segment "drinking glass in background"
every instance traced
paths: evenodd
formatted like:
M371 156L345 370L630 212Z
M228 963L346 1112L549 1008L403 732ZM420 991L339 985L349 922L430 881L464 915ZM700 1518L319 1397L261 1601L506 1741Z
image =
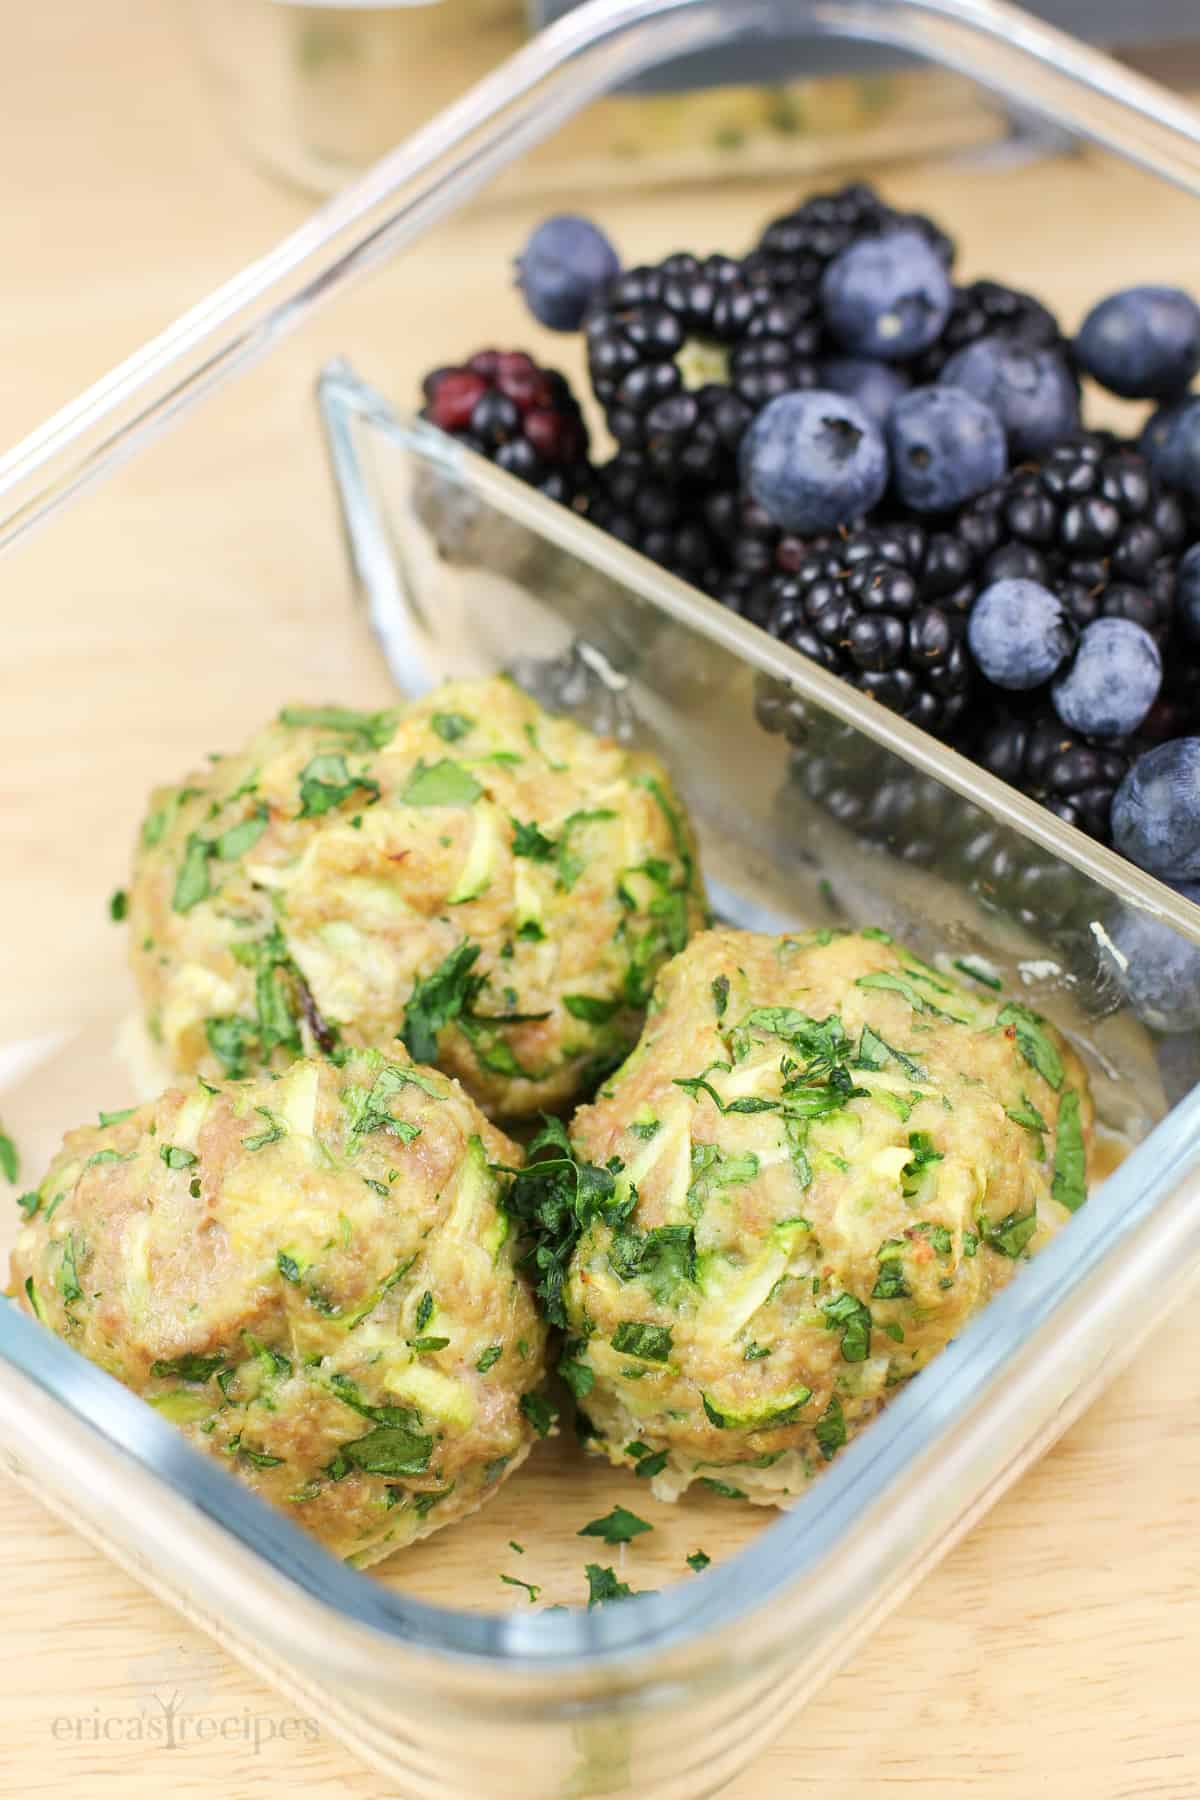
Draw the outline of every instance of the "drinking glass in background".
M801 177L1015 141L1023 153L1037 152L1043 136L981 104L978 88L945 69L929 70L882 48L836 40L795 40L731 46L681 60L596 103L500 184L563 199L592 191L656 183L781 175ZM508 55L525 37L579 2L574 0L179 0L222 93L233 130L256 160L312 193L331 193L415 130ZM1024 0L1030 10L1079 35L1121 48L1171 86L1200 88L1200 36L1189 0L1143 0L1132 17L1125 0Z

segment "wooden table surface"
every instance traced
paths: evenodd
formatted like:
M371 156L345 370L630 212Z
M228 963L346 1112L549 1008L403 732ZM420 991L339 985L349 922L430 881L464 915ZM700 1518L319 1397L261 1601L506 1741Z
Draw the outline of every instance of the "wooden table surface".
M1024 1800L1043 1793L1106 1800L1200 1795L1200 1747L1195 1680L1200 1612L1200 1321L1176 1317L1097 1406L916 1593L730 1793L731 1800L791 1800L816 1789L844 1800L916 1793ZM205 634L267 611L277 623L283 667L232 673L220 713L231 741L288 691L364 693L379 675L327 630L331 596L345 592L337 538L318 468L288 462L296 425L290 393L260 378L229 411L240 482L270 540L222 524L231 457L213 436L180 437L4 565L4 703L0 711L0 839L4 846L3 931L23 948L2 982L0 1044L73 1020L80 994L103 996L120 977L118 946L101 919L149 780L207 746L214 699L198 678ZM39 8L4 0L4 327L0 361L0 435L8 442L304 216L308 204L243 163L227 143L177 23L155 0L62 0ZM6 1643L0 1698L0 1792L24 1796L188 1796L349 1795L370 1800L389 1791L328 1737L282 1723L293 1710L10 1485L0 1485L0 1540ZM1017 173L962 220L970 262L1050 284L1068 306L1138 273L1200 282L1200 241L1189 204L1124 175L1072 162ZM424 330L391 334L391 354L402 387L426 364L525 328L496 274L523 220L489 214L446 235L444 257L408 264L404 299ZM747 237L747 196L735 188L683 198L649 194L621 201L621 241L649 255L672 240L735 244ZM255 1721L240 1738L193 1735L170 1753L129 1740L118 1722L173 1695L193 1715ZM1050 271L1029 250L1022 223L1042 206L1061 219ZM905 170L893 191L936 211L945 180L936 168ZM166 682L172 703L144 703L151 684ZM375 301L374 327L386 355L388 322ZM55 703L62 682L77 702Z

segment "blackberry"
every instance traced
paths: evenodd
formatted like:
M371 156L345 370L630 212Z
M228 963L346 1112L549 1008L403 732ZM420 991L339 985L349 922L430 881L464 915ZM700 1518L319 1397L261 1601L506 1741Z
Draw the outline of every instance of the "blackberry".
M836 192L814 195L792 211L775 219L766 228L746 264L750 279L763 279L778 292L815 292L829 263L858 239L898 228L916 229L926 237L948 268L955 257L955 245L932 220L921 214L905 214L890 208L868 184L851 184Z
M719 546L688 497L656 480L642 457L628 453L618 456L597 472L588 515L594 524L662 566L710 594L719 590L724 564Z
M953 532L903 522L858 528L841 536L815 539L807 547L786 539L778 546L796 566L769 579L767 627L771 634L935 735L945 737L959 724L970 702L972 675L965 644L966 621L977 590L974 559L968 544Z
M766 284L750 280L740 262L718 254L703 259L681 252L657 265L638 267L621 274L592 309L586 327L590 379L619 448L637 453L660 481L697 490L736 486L736 449L755 412L777 394L817 385L816 355L822 335L815 295L777 296Z
M1063 355L1069 366L1073 367L1069 345L1054 314L1032 295L989 279L983 279L956 288L950 315L938 341L906 366L917 384L935 383L950 357L985 336L999 335L1027 350L1053 349Z
M1038 464L1022 465L964 509L954 528L980 560L980 586L1009 576L1034 580L1053 590L1079 629L1101 617L1122 617L1147 628L1162 645L1170 628L1174 604L1178 555L1187 537L1187 521L1179 499L1158 480L1144 456L1115 438L1093 433L1057 447Z
M1102 744L1089 743L1065 727L1044 700L1027 711L1014 710L1001 715L985 726L974 745L974 758L994 774L1036 800L1061 819L1103 843L1110 843L1110 818L1114 795L1140 748L1135 739L1107 740Z
M557 371L540 368L526 353L485 350L470 358L465 365L438 369L425 376L423 417L496 464L560 502L580 509L585 504L591 481L587 429L579 406L565 378Z

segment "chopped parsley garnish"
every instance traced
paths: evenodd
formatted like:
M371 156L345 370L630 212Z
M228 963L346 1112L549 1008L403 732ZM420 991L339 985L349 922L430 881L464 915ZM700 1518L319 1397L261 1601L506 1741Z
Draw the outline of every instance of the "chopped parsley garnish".
M724 1018L728 1002L730 987L729 978L724 975L720 975L713 979L711 986L711 991L715 1010L718 1021Z
M24 1288L29 1304L34 1315L37 1319L42 1320L41 1308L36 1293L32 1276L28 1276L25 1281Z
M83 1293L79 1277L79 1263L86 1254L86 1246L82 1238L77 1242L74 1231L68 1231L63 1244L59 1283L62 1300L68 1305L83 1298Z
M632 1191L618 1198L615 1171L575 1159L565 1127L559 1119L544 1115L544 1124L528 1144L525 1167L517 1172L502 1202L506 1214L518 1224L523 1240L520 1267L532 1277L542 1310L551 1324L567 1325L561 1293L567 1267L580 1236L595 1220L604 1219L617 1231L637 1204Z
M674 1304L683 1285L696 1282L696 1250L694 1229L690 1226L671 1225L653 1228L645 1234L623 1226L615 1232L609 1254L610 1265L622 1281L640 1279L655 1300L662 1304Z
M188 1353L171 1360L155 1360L151 1366L151 1374L159 1378L174 1377L187 1382L201 1384L212 1378L225 1364L226 1358L222 1352L207 1356L196 1353Z
M428 1354L437 1352L448 1347L450 1343L449 1337L441 1336L421 1336L410 1340L410 1347L416 1354Z
M1013 1029L1020 1052L1024 1059L1056 1092L1061 1089L1064 1078L1064 1065L1058 1049L1045 1027L1044 1019L1031 1009L1017 1003L1008 1003L997 1016L997 1026Z
M269 821L269 815L266 807L261 804L250 817L230 827L215 840L214 849L216 855L223 860L232 861L239 859L257 843L267 828Z
M980 1221L982 1240L1002 1255L1014 1259L1020 1256L1036 1231L1038 1222L1036 1203L1027 1213L1011 1212L996 1224Z
M210 894L209 861L213 851L212 844L193 831L187 838L182 862L178 871L172 899L173 910L184 914Z
M665 1468L669 1459L669 1453L665 1450L649 1452L640 1447L645 1452L637 1457L634 1469L635 1477L642 1479L651 1480ZM633 1446L626 1446L626 1454L632 1454Z
M847 1434L843 1411L839 1397L833 1396L814 1427L814 1433L824 1461L831 1461L837 1450L847 1442Z
M944 1258L951 1254L953 1246L952 1234L946 1226L928 1221L920 1221L912 1229L914 1233L926 1237L939 1257Z
M279 722L289 726L322 729L350 737L358 748L378 750L386 746L394 736L399 716L396 711L362 712L338 706L292 706L283 708L279 715Z
M861 989L897 992L906 1000L915 1012L950 1019L960 1023L965 1022L960 1015L948 1011L937 1005L926 996L918 992L913 984L914 980L927 979L914 973L910 978L888 971L878 971L857 978L855 985ZM930 980L929 985L934 986L937 991L947 993L951 991Z
M481 785L464 765L445 757L438 762L428 765L420 758L399 795L401 803L417 807L438 807L463 808L471 806L483 792Z
M468 1012L486 983L486 978L471 973L481 953L479 945L465 938L430 975L416 982L405 1009L401 1038L415 1062L429 1064L437 1061L438 1035L444 1027Z
M888 1043L869 1025L864 1024L857 1049L854 1066L872 1070L879 1070L885 1067L889 1060L895 1061L916 1083L927 1079L926 1072L913 1058Z
M165 1143L160 1146L159 1157L169 1169L178 1170L194 1166L198 1160L196 1153L179 1146Z
M364 1473L391 1476L409 1476L421 1474L426 1470L433 1450L433 1439L403 1424L378 1424L364 1436L340 1446L335 1463L341 1458Z
M748 1497L745 1492L737 1487L715 1478L707 1476L700 1476L698 1484L725 1498L744 1500Z
M20 1157L16 1146L11 1136L0 1125L0 1171L9 1183L15 1185L18 1181L20 1169Z
M120 1163L132 1160L135 1153L131 1152L127 1155L123 1155L114 1149L108 1148L91 1154L86 1160L83 1166L86 1169L96 1165Z
M758 1156L752 1150L733 1155L723 1152L713 1143L694 1142L689 1153L692 1179L687 1192L687 1207L692 1218L699 1219L711 1197L722 1188L747 1184L757 1178L760 1166Z
M632 1121L628 1128L632 1135L644 1141L648 1141L654 1137L661 1128L661 1121L657 1117Z
M255 1110L266 1122L266 1129L242 1139L243 1148L251 1152L260 1150L282 1140L286 1134L286 1130L282 1122L266 1106L256 1106Z
M430 722L433 730L444 742L453 743L470 734L475 727L476 721L468 716L457 712L437 712L432 715Z
M869 1356L872 1316L868 1307L851 1294L844 1292L836 1297L821 1303L827 1326L831 1329L841 1328L841 1355L848 1362L862 1362Z
M392 1117L392 1100L407 1087L419 1087L422 1093L432 1093L438 1101L443 1097L417 1069L403 1069L393 1062L385 1062L369 1088L352 1084L342 1090L342 1103L349 1114L351 1128L347 1134L347 1149L352 1157L363 1139L375 1132L382 1132L406 1144L421 1136L421 1126Z
M577 1535L601 1538L608 1545L627 1543L637 1536L652 1530L652 1525L618 1504L608 1515L593 1520L583 1527Z
M435 1305L432 1291L426 1290L422 1295L417 1306L414 1323L416 1334L422 1333L431 1320Z
M972 1258L977 1254L979 1238L975 1232L966 1229L963 1234L963 1252L965 1257Z
M475 1367L480 1374L487 1373L503 1355L503 1344L493 1344L484 1350L476 1362Z
M930 1133L917 1131L909 1134L908 1145L912 1155L901 1171L902 1193L906 1199L914 1199L920 1191L926 1174L935 1164L945 1159L942 1153L935 1150Z
M121 1122L133 1115L135 1108L130 1107L110 1112L100 1111L98 1115L98 1122L101 1128L106 1128Z
M354 775L350 772L344 755L340 753L327 753L313 757L300 773L301 818L321 816L338 806L355 794L367 794L369 802L380 798L380 784L365 775Z
M625 1321L618 1325L610 1340L614 1350L650 1362L666 1362L669 1358L672 1346L671 1328L648 1323Z
M911 1291L906 1282L901 1259L904 1247L902 1240L886 1240L877 1253L880 1264L878 1275L871 1294L872 1299L894 1300L911 1298Z
M711 1557L701 1549L697 1549L686 1558L687 1565L695 1572L700 1573L711 1564Z
M605 1568L590 1562L585 1568L589 1591L588 1609L620 1599L632 1597L634 1591L627 1583L619 1581L612 1567Z
M205 1021L205 1033L208 1047L221 1065L223 1073L230 1079L241 1079L246 1075L248 1066L248 1052L257 1039L253 1022L236 1014L220 1017L211 1017Z
M772 1353L771 1347L763 1346L753 1341L746 1345L743 1354L743 1361L755 1361L768 1359Z
M521 1555L525 1554L525 1546L514 1540L509 1540L509 1547L517 1554Z
M109 899L109 916L112 922L121 923L126 919L128 910L128 896L126 891L122 889L116 889Z
M623 1003L619 998L606 998L576 994L564 994L563 1005L571 1016L582 1022L598 1026L605 1024L620 1010Z
M556 843L543 833L535 822L523 823L514 817L511 822L513 827L512 850L513 856L539 862L552 860L556 853Z
M1079 1093L1068 1088L1061 1098L1058 1116L1052 1187L1052 1198L1073 1213L1086 1201L1086 1157L1081 1118Z
M301 1269L299 1264L293 1256L283 1250L277 1253L276 1264L278 1270L285 1280L294 1285L299 1285L301 1278Z
M536 1602L540 1595L541 1587L503 1573L498 1577L502 1583L525 1590L531 1604Z
M284 1459L264 1451L254 1449L239 1440L236 1447L238 1456L258 1468L263 1469L279 1466L283 1463Z
M1005 1108L1008 1118L1033 1134L1037 1140L1037 1152L1039 1160L1044 1156L1043 1134L1049 1129L1045 1119L1037 1107L1031 1102L1026 1094L1022 1092L1020 1106L1015 1108Z
M520 1411L533 1427L537 1435L543 1438L548 1435L557 1417L557 1408L543 1396L534 1392L529 1392L522 1395L519 1404Z
M26 1220L31 1219L38 1211L40 1204L40 1194L36 1191L31 1191L18 1196L17 1205Z

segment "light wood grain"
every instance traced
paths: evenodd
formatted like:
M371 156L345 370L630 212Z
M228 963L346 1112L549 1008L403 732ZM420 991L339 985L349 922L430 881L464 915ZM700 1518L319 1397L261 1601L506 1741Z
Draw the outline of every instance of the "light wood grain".
M356 635L338 627L346 581L323 466L311 431L308 384L319 357L352 339L366 370L403 394L423 367L489 340L519 342L530 334L501 273L530 211L516 202L439 233L437 248L410 258L218 405L212 426L182 432L4 565L4 704L0 711L0 829L5 855L0 927L9 946L0 1001L0 1044L107 1012L124 984L118 943L102 916L150 781L244 731L286 694L382 695L384 680ZM1041 1793L1115 1800L1200 1793L1194 1670L1200 1618L1200 1324L1186 1315L1165 1326L1131 1371L919 1591L731 1792L732 1800L798 1800L816 1789L849 1800L913 1793L1019 1800ZM5 338L0 359L0 436L8 441L304 216L305 204L245 167L228 147L169 11L148 0L63 0L44 8L3 3ZM386 1786L7 1483L0 1490L7 1643L0 1695L0 1791L27 1796L182 1796L383 1796ZM1045 288L1076 318L1088 296L1132 275L1200 281L1194 206L1092 160L1017 171L956 216L968 266ZM733 186L687 197L625 194L608 219L630 257L683 243L738 245L787 190L753 196ZM949 183L938 167L911 167L890 184L906 203L938 210ZM453 1533L421 1550L413 1581L444 1594L456 1581ZM179 1741L171 1753L134 1737L134 1717L172 1712ZM721 1549L720 1517L705 1512L697 1539ZM234 648L222 667L210 652L215 633ZM617 1487L597 1470L597 1512ZM1027 228L1043 211L1057 220L1053 236ZM32 1123L34 1160L52 1121Z

